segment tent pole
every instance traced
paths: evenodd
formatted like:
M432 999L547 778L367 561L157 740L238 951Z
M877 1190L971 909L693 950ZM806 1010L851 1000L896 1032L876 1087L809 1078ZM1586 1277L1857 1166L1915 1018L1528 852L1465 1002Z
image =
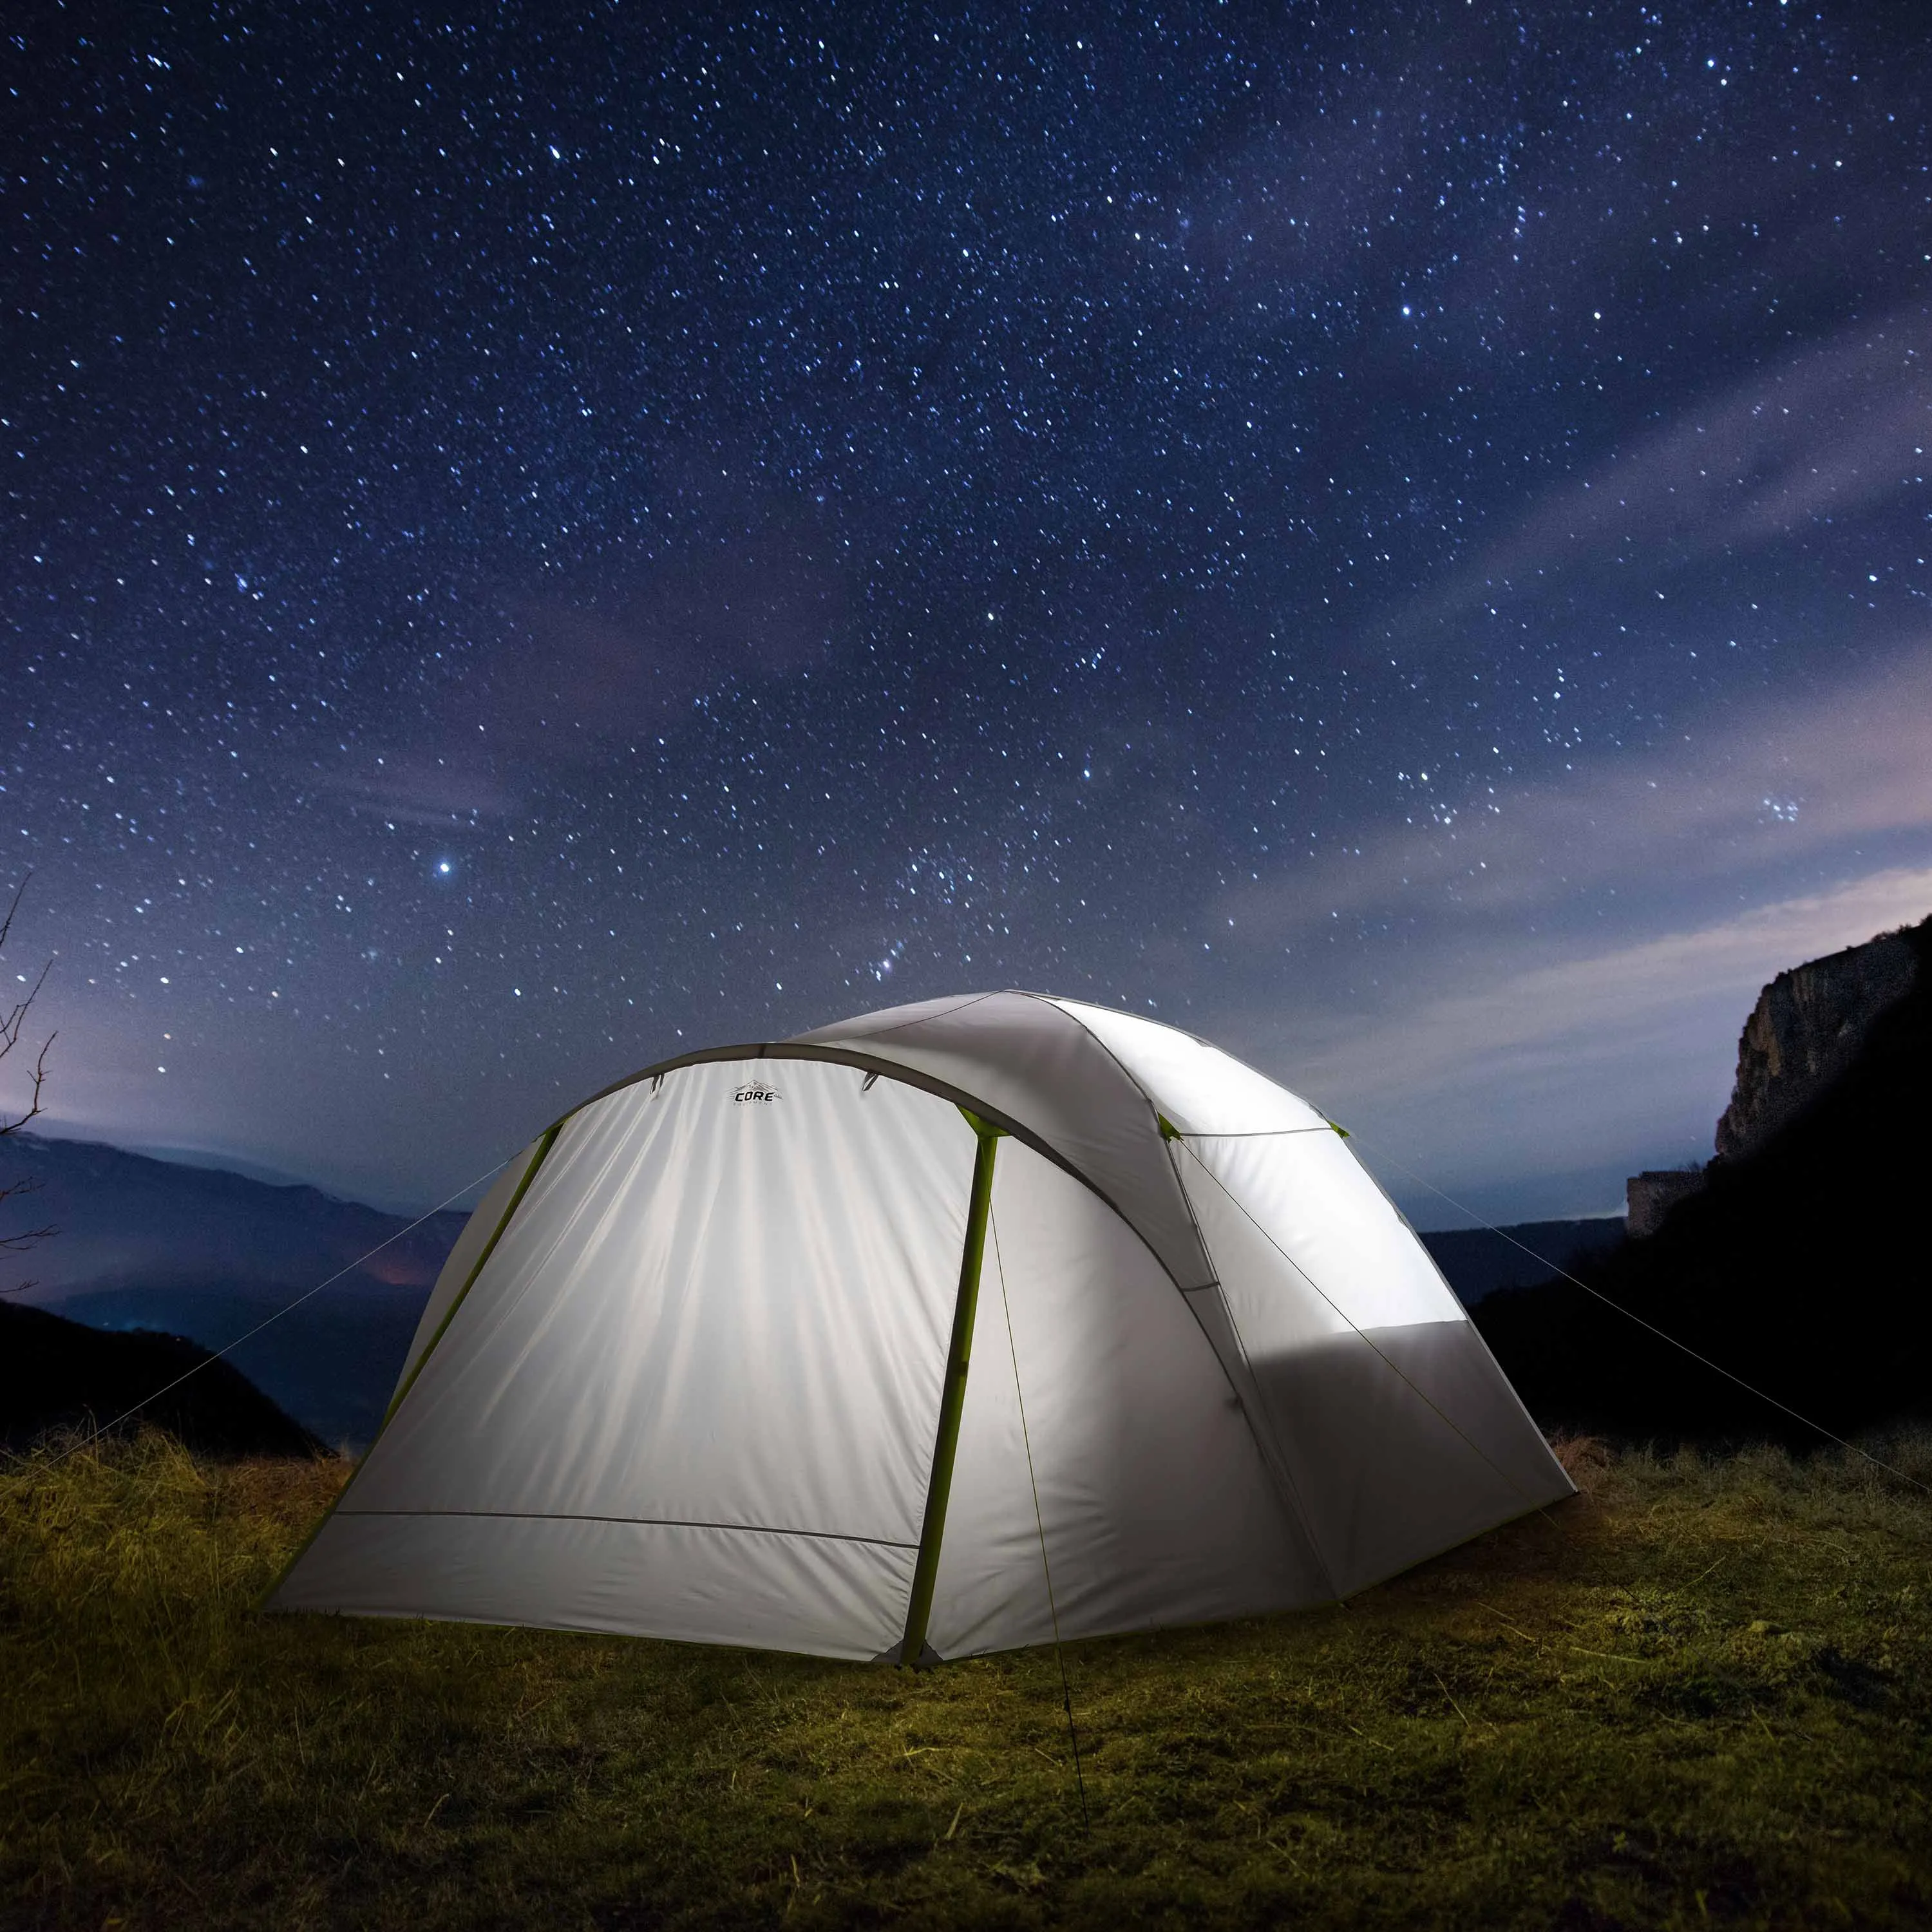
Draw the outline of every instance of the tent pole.
M484 1246L405 1383L393 1396L376 1436L357 1462L356 1474L359 1472L444 1334L499 1243L568 1119L567 1116L541 1136L532 1158ZM256 1604L257 1611L265 1609L332 1519L355 1480L354 1474Z
M490 1259L561 1131L561 1123L548 1129L541 1138L531 1161L494 1228L445 1315L418 1358L408 1378L396 1391L385 1414L382 1426L386 1428L398 1409Z
M923 1657L962 1418L990 1205L995 1150L1002 1130L961 1108L974 1131L977 1143L952 1328L945 1370L934 1458L899 1661L917 1670Z

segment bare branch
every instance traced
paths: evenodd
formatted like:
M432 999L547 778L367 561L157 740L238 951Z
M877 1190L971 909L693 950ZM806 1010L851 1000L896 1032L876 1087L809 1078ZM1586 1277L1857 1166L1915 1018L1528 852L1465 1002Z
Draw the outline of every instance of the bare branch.
M0 951L4 950L14 920L27 886L32 876L31 871L23 876L16 886L4 918L0 918Z
M52 963L49 961L29 993L0 1019L0 1058L3 1058L16 1044L26 1016L44 986Z
M50 960L26 995L0 1016L0 1060L4 1060L20 1042L26 1018L44 987L52 964ZM46 1076L46 1058L55 1036L50 1035L40 1047L31 1078L31 1091L26 1110L10 1120L0 1114L0 1138L19 1132L42 1112L42 1094ZM3 952L32 874L31 872L20 880L0 922L0 950Z
M21 1130L43 1111L41 1096L46 1076L46 1057L58 1034L50 1034L40 1048L31 1079L31 1090L28 1108L17 1118L10 1120L0 1120L0 1138L4 1138ZM9 1040L5 1046L0 1046L0 1058L3 1058L13 1042Z
M0 1112L0 1139L18 1133L41 1113L49 1053L56 1035L50 1034L40 1046L29 1079L29 1090L25 1109L11 1118ZM25 997L0 1013L0 1060L4 1060L20 1042L26 1022L46 982L52 963L49 962ZM50 1223L0 1236L0 1254L10 1255L26 1252L58 1232ZM27 874L16 886L0 923L0 950L4 950L31 874ZM38 1177L26 1174L0 1186L0 1204L38 1190L42 1184ZM18 1294L36 1285L30 1280L0 1288L0 1294Z

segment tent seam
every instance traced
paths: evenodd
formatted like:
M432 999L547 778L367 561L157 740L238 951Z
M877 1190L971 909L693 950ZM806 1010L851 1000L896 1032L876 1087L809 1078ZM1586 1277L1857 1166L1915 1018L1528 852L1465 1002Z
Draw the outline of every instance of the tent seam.
M334 1510L336 1518L433 1518L594 1522L634 1526L688 1528L762 1535L803 1538L916 1552L918 1544L854 1534L705 1520L621 1516L590 1513L430 1508L376 1508Z
M989 1204L988 1228L992 1238L1015 1382L1016 1403L1035 1514L1056 1659L1062 1682L1064 1706L1066 1711L1083 1817L1087 1818L1087 1802L1070 1692L1070 1684L1066 1669L1036 1474L1024 1406L1006 1282L996 1218Z
M1428 1259L1430 1265L1445 1290L1462 1310L1463 1318L1467 1322L1477 1342L1496 1370L1504 1386L1508 1391L1522 1418L1540 1438L1544 1432L1529 1412L1520 1394L1496 1357L1481 1330L1470 1317L1468 1311L1431 1250L1406 1216L1366 1162L1358 1158L1357 1164L1367 1176L1400 1222L1411 1234ZM1568 1471L1564 1471L1564 1478L1570 1482L1570 1491L1573 1495L1578 1492L1577 1486L1573 1478L1569 1478ZM1499 1229L1490 1228L1490 1232L1501 1233ZM1556 1460L1552 1451L1550 1458L1553 1462ZM1546 1450L1548 1448L1546 1439L1545 1443Z
M945 1008L943 1013L922 1013L916 1018L901 1021L890 1027L879 1028L862 1036L869 1039L879 1037L941 1017L950 1017L985 1000L997 996L1000 992L1018 989L992 989L980 994L961 996L957 1003ZM797 1035L792 1039L806 1044L816 1044Z
M1298 1523L1328 1590L1330 1601L1342 1600L1334 1574L1299 1492L1285 1446L1274 1439L1275 1432L1270 1425L1268 1432L1274 1452L1272 1458L1262 1442L1262 1422L1250 1412L1250 1405L1220 1360L1220 1353L1187 1295L1183 1297L1233 1391L1264 1468L1272 1474L1279 1465L1279 1482L1286 1490L1291 1518ZM1244 1370L1258 1398L1262 1391L1240 1328L1222 1291L1217 1274L1212 1291L1222 1295L1222 1306ZM1203 1230L1199 1234L1211 1264L1214 1259ZM1186 1189L1176 1178L1185 1198Z
M1238 1403L1264 1468L1272 1469L1279 1463L1281 1480L1287 1486L1292 1516L1297 1520L1335 1600L1340 1600L1333 1573L1306 1514L1283 1449L1272 1440L1274 1431L1268 1432L1274 1454L1263 1443L1261 1420L1250 1413L1250 1405L1220 1360L1220 1352L1189 1298L1191 1291L1181 1287L1169 1269L1168 1274L1204 1337ZM1083 1022L1048 996L1029 993L1024 995L1050 1005L1085 1034L1113 1061L1124 1077L1147 1103L1165 1150L1168 1137L1160 1130L1163 1118L1152 1095L1103 1040ZM1169 1153L1168 1157L1170 1172L1211 1277L1202 1287L1220 1291L1219 1270L1185 1186ZM1258 1394L1261 1388L1247 1354L1245 1342L1223 1296L1223 1305L1244 1367ZM1196 1040L1196 1044L1205 1046L1209 1043Z
M1013 989L1022 997L1052 1007L1060 1016L1081 1031L1109 1059L1129 1084L1147 1104L1157 1133L1160 1130L1161 1114L1153 1096L1102 1038L1051 996L1022 989ZM1200 1232L1196 1223L1197 1239Z
M495 1229L434 1334L426 1343L403 1386L394 1396L375 1436L336 1499L259 1601L264 1608L286 1582L336 1515L388 1428L502 1239L569 1116L565 1118L538 1136L530 1165L520 1180Z
M1147 1106L1157 1136L1164 1144L1163 1118L1153 1095L1104 1040L1052 997L1016 988L1021 996L1050 1006L1090 1040L1115 1066L1132 1090L1138 1094ZM1177 1174L1174 1183L1204 1260L1207 1262L1210 1280L1200 1286L1213 1286L1218 1279L1203 1233ZM1175 1279L1174 1284L1184 1298L1189 1291ZM1174 1280L1171 1269L1167 1270L1171 1280Z
M1180 1294L1189 1292L1152 1243L1108 1191L1059 1151L1044 1136L969 1091L922 1071L851 1048L808 1041L788 1041L699 1049L638 1072L595 1094L559 1118L559 1126L598 1104L647 1080L659 1078L670 1072L742 1059L770 1058L842 1065L892 1080L980 1115L1085 1187L1130 1228Z
M540 1137L528 1168L520 1180L502 1216L437 1327L412 1365L407 1378L392 1400L377 1436L386 1429L416 1382L488 1263L492 1258L560 1133L561 1124Z
M1530 1493L1491 1459L1423 1389L1369 1338L1367 1334L1267 1230L1246 1206L1196 1154L1192 1155L1197 1163L1229 1201L1313 1291L1347 1322L1351 1330L1440 1418L1469 1449L1521 1497ZM1546 1511L1548 1505L1532 1499L1522 1514ZM1466 1312L1461 1318L1466 1325L1469 1321Z
M1189 1040L1196 1046L1216 1054L1270 1086L1274 1087L1317 1112L1324 1114L1324 1126L1329 1130L1333 1130L1334 1123L1325 1118L1325 1110L1316 1108L1304 1094L1284 1086L1281 1082L1252 1064L1241 1059L1214 1041L1188 1032L1165 1021L1149 1021L1145 1023L1157 1026ZM1022 989L1012 989L1025 993L1024 996L1042 1000L1054 1005L1069 1018L1084 1028L1084 1022L1079 1021L1076 1015L1067 1012L1061 996L1033 993ZM1141 1021L1142 1016L1124 1012L1122 1017ZM1207 1138L1225 1138L1229 1136L1199 1136ZM1085 1028L1097 1041L1099 1036L1092 1034L1091 1028ZM1280 1131L1303 1131L1300 1130L1284 1130ZM1106 1042L1100 1042L1104 1048Z

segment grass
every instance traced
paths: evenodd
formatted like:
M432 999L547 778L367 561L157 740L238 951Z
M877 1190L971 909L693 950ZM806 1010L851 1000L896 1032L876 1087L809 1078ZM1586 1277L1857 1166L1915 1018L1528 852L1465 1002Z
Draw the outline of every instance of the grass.
M0 1469L0 1925L349 1928L925 1925L1654 1927L1923 1925L1932 1920L1932 1510L1924 1497L1848 1458L1606 1456L1587 1443L1567 1448L1586 1494L1338 1607L1232 1625L1069 1646L1091 1823L1083 1826L1051 1652L969 1661L922 1676L779 1656L517 1630L254 1615L250 1606L343 1478L340 1466L202 1464L155 1437ZM1920 1481L1932 1481L1932 1438L1889 1445Z

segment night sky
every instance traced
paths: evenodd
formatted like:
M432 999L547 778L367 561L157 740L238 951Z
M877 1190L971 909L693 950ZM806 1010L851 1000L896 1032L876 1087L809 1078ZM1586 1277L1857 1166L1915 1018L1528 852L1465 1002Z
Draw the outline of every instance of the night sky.
M53 1130L236 1157L385 1202L428 1205L605 1082L684 1047L777 1036L878 1004L1015 984L1126 1006L1216 1039L1324 1106L1424 1226L1455 1223L1410 1172L1498 1216L1609 1210L1626 1172L1706 1151L1751 998L1775 970L1932 910L1930 40L1911 6L1363 4L1349 6L580 8L36 7L9 19L0 142L4 876L34 874L6 969L52 958Z

